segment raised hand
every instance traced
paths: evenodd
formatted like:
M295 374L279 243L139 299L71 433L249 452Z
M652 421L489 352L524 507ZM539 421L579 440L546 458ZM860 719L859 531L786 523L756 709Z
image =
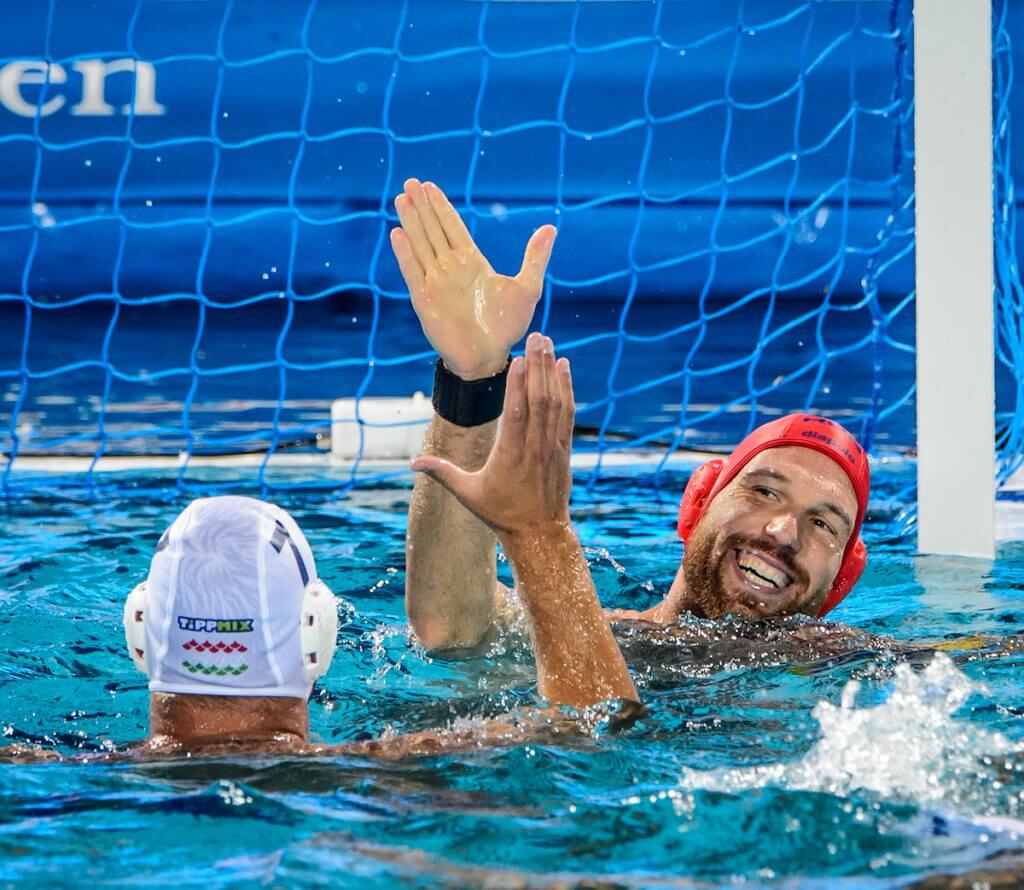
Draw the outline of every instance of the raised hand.
M570 368L567 358L556 360L551 339L535 333L528 338L525 357L516 357L509 370L502 423L496 442L485 465L477 472L467 472L438 456L424 455L413 460L412 469L427 473L450 491L463 505L486 523L506 546L515 537L523 538L547 535L555 527L569 527L569 498L571 487L570 457L575 409Z
M557 232L553 225L542 226L530 237L519 274L512 276L497 274L478 248L455 209L438 186L409 178L394 203L402 226L391 231L391 243L425 334L449 370L466 381L491 376L503 369L510 349L526 332L542 290L544 277Z
M433 454L415 458L412 468L430 475L495 532L512 564L522 602L527 611L536 660L540 693L552 704L581 708L611 699L638 701L637 693L598 600L580 544L572 528L568 508L571 481L569 460L574 416L574 403L570 370L566 359L555 360L553 345L549 339L533 333L527 341L526 356L515 359L509 371L504 412L498 437L485 465L478 472L468 472Z

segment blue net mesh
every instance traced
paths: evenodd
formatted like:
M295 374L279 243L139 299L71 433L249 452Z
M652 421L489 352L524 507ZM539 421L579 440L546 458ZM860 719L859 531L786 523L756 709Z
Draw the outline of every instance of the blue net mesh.
M1012 148L1013 86L1014 66L1011 33L1011 8L1008 0L993 4L993 120L994 216L997 412L997 482L1004 482L1019 469L1024 458L1024 390L1024 331L1022 327L1022 310L1024 302L1017 256L1016 205Z
M356 4L219 2L112 5L102 22L85 3L52 1L15 11L0 44L1 163L12 173L0 189L0 387L3 393L3 490L34 484L30 456L75 455L89 459L63 482L94 486L96 461L116 454L180 454L179 486L199 485L190 468L196 455L254 452L263 489L287 487L267 459L330 434L330 399L429 392L432 355L418 328L388 242L393 198L408 175L436 181L448 192L496 269L514 271L530 231L548 221L561 230L535 322L574 363L582 447L608 453L645 444L668 456L681 448L724 449L757 424L790 410L813 410L845 422L873 451L914 446L912 6L909 2L510 2ZM1004 468L1019 460L1020 339L1010 146L1008 2L996 17L997 223L1002 384ZM352 485L360 467L328 484Z

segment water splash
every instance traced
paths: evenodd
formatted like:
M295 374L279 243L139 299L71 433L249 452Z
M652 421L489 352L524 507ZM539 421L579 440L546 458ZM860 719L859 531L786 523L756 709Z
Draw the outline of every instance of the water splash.
M916 672L908 663L897 667L888 699L874 706L857 706L863 690L860 680L847 683L838 706L821 700L812 712L821 729L821 738L799 759L785 763L720 769L704 772L686 768L680 784L689 790L741 791L769 786L823 792L845 797L859 790L923 805L952 805L960 812L1014 814L1024 809L1021 795L1011 799L1008 813L1005 786L1000 779L1000 770L1022 771L1024 758L1013 758L1014 745L1005 737L954 717L956 712L976 693L986 693L985 687L964 675L945 654L938 653L923 671Z

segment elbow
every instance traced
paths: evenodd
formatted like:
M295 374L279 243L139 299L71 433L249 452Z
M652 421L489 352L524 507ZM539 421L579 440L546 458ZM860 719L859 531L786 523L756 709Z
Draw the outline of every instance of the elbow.
M447 629L433 622L425 621L416 622L410 621L411 628L418 643L430 654L439 654L457 647L454 635Z
M430 655L438 655L476 648L482 641L484 633L467 633L466 629L453 626L449 623L434 617L419 616L409 611L408 618L410 626L418 642Z

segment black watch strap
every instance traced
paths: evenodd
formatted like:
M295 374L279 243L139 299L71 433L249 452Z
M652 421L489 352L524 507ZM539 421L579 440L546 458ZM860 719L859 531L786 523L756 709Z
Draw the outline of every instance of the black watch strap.
M466 427L478 426L497 419L502 414L509 363L497 374L490 377L469 381L464 380L447 369L442 360L438 358L435 369L432 403L438 415L456 425Z

